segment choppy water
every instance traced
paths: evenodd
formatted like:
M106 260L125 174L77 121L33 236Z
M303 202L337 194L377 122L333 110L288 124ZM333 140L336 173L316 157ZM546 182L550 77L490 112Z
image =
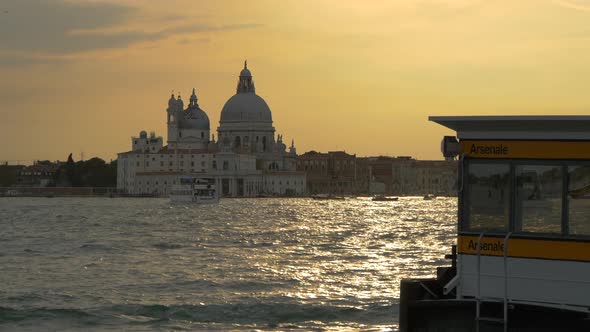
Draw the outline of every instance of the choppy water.
M170 330L267 331L290 330L340 331L353 330L382 331L397 330L399 283L402 278L433 276L436 267L449 264L442 257L449 252L455 237L456 199L447 198L425 201L420 198L402 198L397 202L373 202L365 198L342 201L316 201L309 199L225 199L219 205L205 206L171 204L165 199L51 198L0 198L0 330L69 330L73 331L102 330L121 331Z

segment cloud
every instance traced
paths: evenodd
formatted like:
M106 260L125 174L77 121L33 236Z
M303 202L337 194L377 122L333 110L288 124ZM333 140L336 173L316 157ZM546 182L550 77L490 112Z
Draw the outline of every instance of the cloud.
M0 49L5 50L28 51L46 53L68 53L99 48L109 45L119 46L128 41L131 36L113 36L107 39L98 37L94 41L68 35L70 31L78 29L96 29L124 23L138 11L134 8L117 4L93 3L76 3L60 1L40 0L8 0L1 5L4 12L0 20ZM96 41L98 45L92 45Z
M561 6L572 9L581 11L590 12L590 0L553 0L551 1Z
M183 24L170 27L163 26L157 30L147 31L136 28L132 30L126 27L129 21L146 19L140 15L138 8L119 4L90 2L78 3L61 0L5 0L0 7L0 52L16 52L25 53L25 56L0 56L0 65L32 63L44 61L52 61L51 57L68 55L104 49L123 48L136 43L159 40L178 35L252 28L260 26L256 24L234 24L217 26L202 24ZM44 60L43 56L49 58Z
M21 53L19 54L0 54L0 67L4 66L9 67L24 65L39 64L58 64L67 62L68 59L60 57L41 56L37 56L26 54Z

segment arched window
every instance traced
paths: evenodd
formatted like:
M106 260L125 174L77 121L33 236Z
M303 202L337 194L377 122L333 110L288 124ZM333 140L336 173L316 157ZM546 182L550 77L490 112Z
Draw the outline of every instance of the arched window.
M262 139L262 146L263 152L266 151L266 136L263 136Z
M241 138L238 136L235 137L235 142L234 146L237 148L239 148L241 145Z
M201 137L203 140L204 136L204 132L201 132Z

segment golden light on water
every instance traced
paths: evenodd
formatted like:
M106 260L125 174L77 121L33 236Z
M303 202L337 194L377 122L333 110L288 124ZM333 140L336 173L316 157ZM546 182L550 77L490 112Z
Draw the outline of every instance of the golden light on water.
M396 327L400 279L431 277L439 266L447 266L451 263L443 258L455 241L456 229L456 198L440 198L426 201L419 197L401 197L397 202L374 202L367 198L351 198L344 201L320 201L304 198L224 199L216 206L195 206L171 205L166 199L26 198L7 201L0 210L0 219L7 220L3 234L1 262L8 282L0 287L0 291L13 295L0 306L12 307L18 300L28 307L55 308L55 303L84 312L88 311L98 320L107 317L106 322L124 329L139 322L159 329L179 326L186 329L251 330L320 329L330 331L391 331ZM63 320L46 321L48 330L64 329L55 325ZM50 284L50 293L42 291Z

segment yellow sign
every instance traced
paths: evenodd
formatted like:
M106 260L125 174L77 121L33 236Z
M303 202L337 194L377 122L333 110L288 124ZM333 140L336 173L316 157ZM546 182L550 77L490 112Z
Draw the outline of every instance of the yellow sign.
M476 158L496 159L511 158L548 159L590 159L590 141L481 141L461 140L462 153L467 157Z
M510 238L507 245L508 249L507 256L512 257L533 258L563 260L590 261L590 242L559 240ZM504 256L504 239L500 237L484 237L479 241L480 255L489 256ZM458 239L458 254L464 254L477 255L478 236L464 235L460 235Z

